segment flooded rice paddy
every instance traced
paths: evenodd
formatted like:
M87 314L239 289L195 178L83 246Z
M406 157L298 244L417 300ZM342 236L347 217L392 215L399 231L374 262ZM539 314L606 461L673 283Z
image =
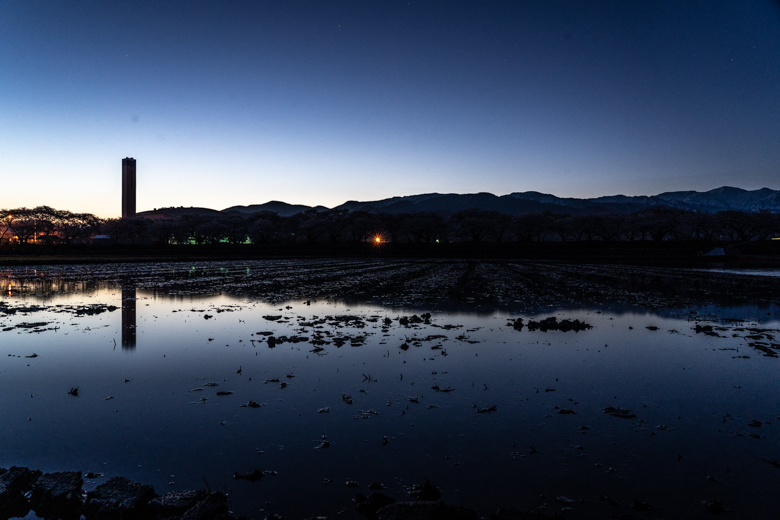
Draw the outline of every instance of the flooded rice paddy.
M735 518L776 518L780 511L777 487L780 475L780 312L768 277L616 267L527 265L510 263L319 261L297 261L18 268L5 271L0 286L0 467L25 466L46 471L80 470L100 475L84 483L88 491L115 474L153 485L157 492L205 487L229 492L233 512L258 519L275 512L290 518L359 518L351 498L380 488L398 501L408 499L409 486L429 479L441 489L445 503L468 507L486 517L500 505L565 514L566 518L610 518L621 513L639 518L710 518L720 505Z

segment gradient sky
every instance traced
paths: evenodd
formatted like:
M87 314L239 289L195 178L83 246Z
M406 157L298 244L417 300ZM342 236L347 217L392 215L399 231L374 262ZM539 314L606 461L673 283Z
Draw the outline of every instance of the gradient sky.
M564 196L632 195L727 186L780 189L780 3L774 0L630 1L323 1L110 1L0 0L0 207L45 205L112 218L120 213L121 159L129 155L138 161L138 211L165 206L201 206L219 209L274 200L332 207L350 199L367 200L430 192L489 192L497 194L534 190Z

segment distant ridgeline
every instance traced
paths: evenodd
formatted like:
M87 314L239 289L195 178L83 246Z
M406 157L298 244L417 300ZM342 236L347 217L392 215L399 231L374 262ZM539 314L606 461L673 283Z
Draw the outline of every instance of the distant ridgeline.
M705 192L690 191L668 192L653 196L631 196L617 195L585 199L560 197L531 191L498 196L488 193L466 194L442 194L436 193L396 197L370 202L349 201L332 209L337 210L377 212L395 214L404 213L433 212L448 215L467 209L478 209L506 214L514 214L548 212L573 215L614 213L625 214L644 210L653 207L668 207L692 211L711 213L728 210L755 212L761 211L780 212L780 191L766 188L751 191L730 187L722 187ZM284 217L310 210L323 211L329 209L322 206L293 205L278 201L272 201L264 204L228 207L220 212L204 208L167 208L139 213L138 216L151 216L162 213L175 217L184 215L249 214L262 211L270 211Z

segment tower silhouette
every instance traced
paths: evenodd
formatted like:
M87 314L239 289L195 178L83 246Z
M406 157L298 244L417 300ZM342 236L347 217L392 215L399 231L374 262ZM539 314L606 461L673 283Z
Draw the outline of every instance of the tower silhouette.
M130 218L136 216L136 160L133 158L126 158L122 160L122 218Z

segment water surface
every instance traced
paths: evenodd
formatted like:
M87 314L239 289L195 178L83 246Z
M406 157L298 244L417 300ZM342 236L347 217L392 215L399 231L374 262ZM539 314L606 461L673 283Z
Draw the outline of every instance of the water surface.
M234 512L258 519L273 511L297 519L321 514L330 518L357 518L350 499L376 481L385 485L387 493L402 501L407 487L428 478L441 488L445 502L467 506L486 516L500 505L559 511L565 507L570 518L606 518L617 512L637 514L632 505L648 502L653 518L709 518L700 501L717 498L741 517L768 518L779 511L775 485L780 471L769 462L780 460L780 427L779 325L770 309L751 307L656 310L558 307L523 313L440 305L410 308L324 298L272 302L211 291L207 294L173 294L164 289L138 288L131 278L101 282L85 276L65 282L19 283L3 297L0 312L0 438L0 466L22 465L47 471L81 470L104 473L84 486L88 490L116 474L154 485L157 492L208 486L230 492ZM585 321L593 327L579 332L528 330L527 322L552 317ZM257 469L267 473L258 483L232 478ZM607 407L631 410L632 419L604 413ZM521 316L526 326L516 331L511 320Z

